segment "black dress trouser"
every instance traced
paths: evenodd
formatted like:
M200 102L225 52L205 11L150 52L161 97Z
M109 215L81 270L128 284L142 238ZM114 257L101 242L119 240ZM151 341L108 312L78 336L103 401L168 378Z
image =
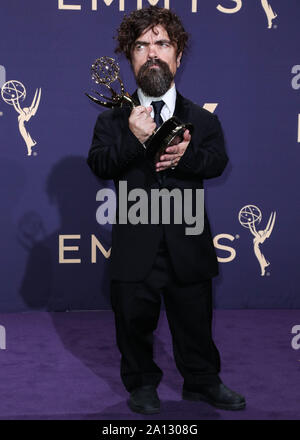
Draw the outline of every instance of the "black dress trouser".
M197 384L220 383L221 379L217 376L220 371L220 356L212 338L211 328L212 320L212 288L211 278L200 283L188 284L180 284L176 278L164 241L162 239L151 271L142 282L121 282L113 280L111 284L111 302L115 317L117 345L121 353L121 378L126 389L130 392L139 386L151 384L157 386L161 380L163 373L153 359L153 332L157 327L160 311L162 292L164 300L167 317L172 337L174 358L176 365L186 384Z

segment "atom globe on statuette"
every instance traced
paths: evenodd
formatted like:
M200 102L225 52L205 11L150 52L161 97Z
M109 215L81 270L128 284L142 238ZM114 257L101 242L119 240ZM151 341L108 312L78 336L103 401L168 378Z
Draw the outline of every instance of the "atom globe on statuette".
M15 104L21 100L23 102L26 97L26 90L23 84L20 82L16 80L12 80L8 81L2 86L1 91L1 96L4 102L10 105L14 105Z
M254 205L248 205L243 207L240 211L238 216L240 224L244 227L247 228L254 227L255 223L259 224L261 222L262 218L262 214L259 208Z

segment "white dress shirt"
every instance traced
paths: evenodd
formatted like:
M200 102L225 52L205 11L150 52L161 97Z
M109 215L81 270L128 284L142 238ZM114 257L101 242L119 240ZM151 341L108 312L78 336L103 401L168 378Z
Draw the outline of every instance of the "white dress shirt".
M151 106L152 107L151 116L154 120L154 110L150 103L153 101L158 101L163 100L165 103L161 111L161 115L163 122L172 117L174 113L175 109L176 101L176 89L175 84L164 94L160 97L152 97L146 96L140 88L138 88L137 92L140 103L141 106L147 107ZM146 148L145 144L141 144L145 147Z
M138 88L137 92L140 103L142 106L146 107L150 106L152 101L158 101L163 100L165 103L161 111L161 116L163 121L165 121L173 116L175 108L176 100L176 90L175 83L163 96L159 97L152 97L146 96L140 88ZM154 111L152 106L152 108L151 117L154 118Z

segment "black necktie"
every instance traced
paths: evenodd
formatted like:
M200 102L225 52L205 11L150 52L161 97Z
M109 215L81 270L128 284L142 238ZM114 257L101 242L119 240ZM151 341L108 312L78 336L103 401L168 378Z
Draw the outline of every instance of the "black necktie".
M161 100L159 101L152 101L151 104L153 106L154 112L154 121L156 124L156 128L160 127L162 125L163 121L162 117L161 116L161 111L165 103L165 102ZM159 182L162 186L164 180L166 176L165 175L166 171L158 171L160 172L156 172Z

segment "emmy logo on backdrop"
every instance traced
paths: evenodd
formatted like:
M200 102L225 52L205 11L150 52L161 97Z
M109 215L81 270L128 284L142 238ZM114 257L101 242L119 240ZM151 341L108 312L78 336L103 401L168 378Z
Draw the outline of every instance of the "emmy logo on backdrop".
M271 264L267 261L260 249L260 245L271 235L274 225L276 216L276 212L272 212L269 219L267 226L264 230L256 230L255 223L259 224L262 218L262 214L259 208L253 205L248 205L243 207L240 211L238 216L240 224L244 227L249 229L254 237L253 241L254 247L254 252L257 258L260 265L261 271L261 276L265 276L265 268Z
M272 27L272 22L277 16L277 14L273 11L271 6L268 2L268 0L261 0L261 3L264 10L266 14L268 23L268 29L271 29Z
M30 156L32 155L32 148L38 143L34 140L33 140L29 132L26 130L25 123L29 121L31 117L35 115L39 106L41 95L41 89L36 89L36 91L32 103L30 107L21 107L20 102L25 100L26 94L26 90L24 85L20 82L15 80L11 80L6 82L1 89L1 95L4 102L8 104L13 106L17 113L19 114L18 119L19 129L20 133L24 140L26 144L27 150L27 155Z

